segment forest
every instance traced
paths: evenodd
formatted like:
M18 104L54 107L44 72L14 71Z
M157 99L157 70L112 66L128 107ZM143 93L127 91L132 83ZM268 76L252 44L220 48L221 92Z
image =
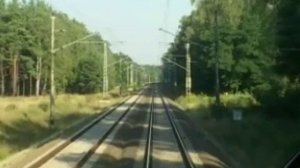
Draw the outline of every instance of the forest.
M75 41L92 33L87 29L85 25L61 12L55 10L45 2L41 0L36 0L24 1L14 0L10 1L0 0L0 74L0 94L3 96L26 96L46 94L49 92L50 57L51 31L51 16L55 16L55 47L59 48L71 42ZM103 74L103 59L104 45L100 43L106 40L102 38L100 33L99 33L83 42L61 50L54 55L55 65L55 84L57 93L80 93L84 94L100 92L102 90ZM121 53L115 53L108 49L108 69L109 89L114 89L115 87L126 88L139 86L150 79L155 77L159 72L159 68L153 73L153 66L148 66L144 67L134 62L128 55ZM112 43L109 45L121 45ZM130 82L131 75L133 79Z
M216 92L216 80L219 79L219 89L221 93L248 93L254 96L261 104L265 113L272 117L286 117L291 118L299 116L300 85L299 81L300 73L300 28L299 22L300 18L299 8L300 6L300 1L288 0L221 0L206 0L198 1L194 0L194 11L188 16L184 17L181 22L180 29L174 41L168 51L162 59L164 63L163 72L166 81L184 94L186 72L179 65L185 67L186 63L185 57L186 53L185 44L189 42L190 46L192 88L192 92L207 94L213 96ZM170 60L176 63L177 65L170 63Z

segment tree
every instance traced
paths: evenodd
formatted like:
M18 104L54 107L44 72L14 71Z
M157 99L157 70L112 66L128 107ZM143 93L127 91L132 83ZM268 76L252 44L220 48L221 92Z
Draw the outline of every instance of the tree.
M101 73L102 71L95 60L90 58L91 59L84 59L79 63L76 74L76 82L75 91L79 93L94 93L100 91L101 83L102 83L101 78Z
M300 38L299 30L300 26L299 23L300 15L299 11L300 3L297 1L287 0L282 2L278 8L277 30L278 32L277 41L280 48L280 55L277 60L279 65L278 68L279 72L285 74L289 74L293 78L299 78L300 72L300 59L298 55L300 54L300 43L299 36Z
M174 42L164 57L174 61L177 65L185 66L185 59L179 58L175 55L184 55L184 44L188 42L197 44L197 46L192 45L191 49L193 89L195 93L205 93L209 94L213 93L214 73L213 67L218 57L222 92L248 92L253 93L272 116L287 116L291 117L299 116L299 108L294 101L300 100L300 84L299 80L300 70L300 60L298 56L300 51L299 30L300 32L298 21L300 18L299 10L300 6L300 2L291 0L284 1L270 0L255 0L251 1L245 0L238 0L234 1L228 0L193 0L196 9L190 15L182 19L181 29ZM171 80L170 84L177 83L177 89L183 89L185 83L184 79L185 74L183 70L177 66L172 65L164 59L164 78ZM214 19L219 20L217 25Z
M81 38L91 33L84 24L70 18L64 13L54 10L42 0L32 0L24 1L14 0L10 1L0 0L0 32L2 36L0 38L0 74L1 94L12 95L31 95L35 94L37 96L42 93L46 93L49 87L49 81L50 59L49 55L50 47L50 13L56 16L56 22L55 41L56 47L60 47L65 44ZM85 68L87 63L94 59L93 66L101 69L103 62L103 44L95 45L77 44L73 46L60 51L55 54L55 62L56 84L58 92L77 92L84 93L84 91L91 92L99 91L100 83L102 79L102 73L95 74L94 70L89 68ZM122 64L121 70L116 70L116 68L110 68L109 75L109 84L111 89L117 86L120 80L119 73L126 77L124 68ZM109 64L115 62L119 59L119 55L114 53L109 48ZM81 87L76 89L76 83L79 79L82 84L87 84L88 88ZM100 34L90 40L94 41L103 41ZM80 73L77 69L79 67L85 71L82 78L77 75ZM127 55L128 62L134 63ZM67 31L61 32L62 28ZM91 80L88 84L86 80ZM96 88L95 84L99 84ZM113 67L117 67L115 64Z

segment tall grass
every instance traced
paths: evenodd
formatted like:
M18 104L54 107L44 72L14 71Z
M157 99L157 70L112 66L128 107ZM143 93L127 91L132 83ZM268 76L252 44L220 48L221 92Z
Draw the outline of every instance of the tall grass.
M80 120L93 116L102 109L111 105L119 101L121 98L112 98L103 100L100 94L84 95L77 95L65 94L56 96L56 106L54 115L55 121L55 126L51 130L48 126L49 112L49 99L47 96L33 97L0 97L0 160L37 142L45 138L53 133L66 128Z
M215 103L215 98L213 97L202 94L198 95L193 94L189 96L183 96L179 97L176 101L187 110L193 112L197 111L199 115L203 116L204 117L209 117L212 115L214 108L213 110L213 106ZM226 115L230 115L229 113L233 110L237 109L246 111L253 108L257 106L259 106L259 104L256 100L251 94L245 93L238 93L236 94L225 94L221 95L221 106L224 108L221 108L222 112L227 113Z
M225 148L236 161L240 163L242 168L267 168L282 167L288 159L300 149L300 135L298 131L300 128L300 122L293 119L278 119L269 118L268 115L264 115L259 107L259 104L251 94L229 94L221 96L222 104L228 110L223 112L227 113L233 109L242 109L245 114L242 121L232 121L232 115L226 115L222 118L215 119L211 114L213 110L214 98L204 95L192 95L188 97L180 97L177 101L180 105L187 109L187 113L197 126L205 129Z

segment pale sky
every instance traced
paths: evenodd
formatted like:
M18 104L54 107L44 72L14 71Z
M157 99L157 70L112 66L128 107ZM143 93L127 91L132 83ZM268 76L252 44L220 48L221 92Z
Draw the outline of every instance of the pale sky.
M140 64L161 64L161 57L166 51L169 45L165 42L172 42L174 37L163 33L157 30L161 27L169 31L174 33L178 32L178 27L182 16L190 14L192 8L189 0L169 0L169 6L166 0L45 0L55 9L63 12L85 24L90 31L98 32L102 35L104 39L109 41L113 44L112 49L115 52L122 52L128 55L136 62ZM116 41L124 41L124 44L117 44Z

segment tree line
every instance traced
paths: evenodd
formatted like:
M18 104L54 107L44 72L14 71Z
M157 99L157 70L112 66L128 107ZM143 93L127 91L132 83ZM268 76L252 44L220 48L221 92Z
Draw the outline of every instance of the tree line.
M83 24L61 12L55 10L49 5L41 0L31 0L27 1L11 0L13 1L0 0L0 94L8 96L47 94L49 89L50 56L51 24L50 18L53 14L56 18L55 35L55 46L58 48L66 44L81 38L91 33ZM66 92L71 93L94 93L102 90L103 70L103 55L104 47L102 43L97 44L79 43L71 47L61 50L54 55L55 59L55 83L57 91L62 93ZM122 53L114 53L108 48L108 68L109 88L114 88L118 86L125 88L134 84L128 82L131 74L135 74L136 81L146 81L147 77L147 67L144 72L139 70L134 73L130 73L130 65L133 64L133 69L139 69L144 67L137 64L127 55ZM104 41L99 33L87 41ZM141 77L144 80L136 80Z
M265 108L265 111L272 113L272 116L296 116L300 114L299 110L300 90L299 78L300 72L300 23L300 13L298 12L300 8L300 2L292 0L233 0L207 0L197 1L193 1L195 8L191 14L182 19L180 27L180 31L177 35L173 44L163 58L164 65L163 70L164 77L168 83L173 86L177 85L178 90L184 91L185 83L185 71L180 67L170 63L170 60L185 67L185 44L189 42L191 46L189 51L191 56L192 90L195 93L204 93L214 95L216 87L216 65L218 65L220 84L220 91L233 93L242 92L252 93L262 104Z

